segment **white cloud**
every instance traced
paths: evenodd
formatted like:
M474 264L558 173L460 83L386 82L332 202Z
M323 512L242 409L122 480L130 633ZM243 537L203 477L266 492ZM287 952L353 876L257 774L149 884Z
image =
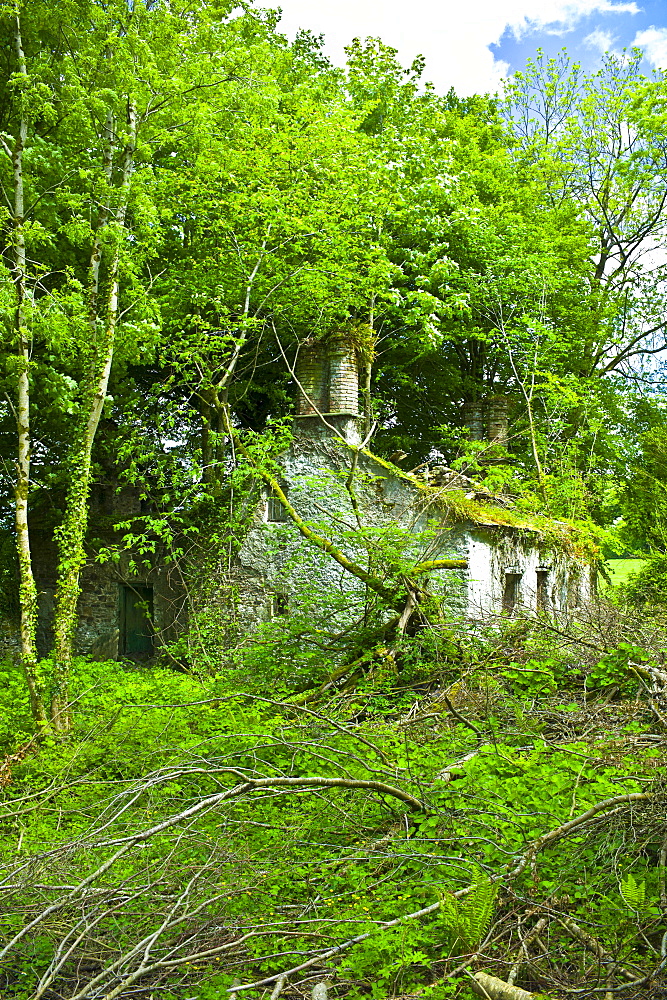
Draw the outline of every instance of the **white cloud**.
M575 29L582 19L591 14L638 13L640 9L634 0L412 0L411 4L402 0L286 0L257 0L259 6L279 5L283 9L282 30L291 37L301 27L326 35L328 54L338 63L344 59L343 48L355 36L378 36L397 49L405 65L421 52L427 59L425 78L433 81L440 92L452 86L461 94L496 90L508 71L508 64L495 59L489 46L499 43L504 33L509 30L519 39L539 30L562 35Z
M647 29L637 33L632 43L632 45L643 49L645 57L650 64L655 68L662 69L667 69L667 28L658 28L652 26Z
M582 19L592 14L619 14L623 13L638 14L641 10L633 0L615 2L615 0L541 0L537 15L534 10L534 4L514 0L513 3L498 3L501 12L514 13L514 18L507 21L516 37L520 38L529 31L538 30L545 30L555 34L564 34L574 30Z
M589 47L596 50L601 54L614 51L614 47L617 37L610 32L598 28L583 39L584 43Z

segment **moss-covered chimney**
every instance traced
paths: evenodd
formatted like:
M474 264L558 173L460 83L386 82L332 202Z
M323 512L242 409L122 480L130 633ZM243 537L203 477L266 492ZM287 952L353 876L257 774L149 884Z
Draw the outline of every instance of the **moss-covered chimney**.
M509 402L508 398L501 395L495 395L488 398L487 403L487 417L488 439L492 443L506 448L508 441L509 417Z
M351 443L355 443L358 437L357 419L359 415L359 379L357 359L354 347L347 338L340 336L317 342L307 342L301 346L296 362L295 373L298 389L297 422L301 429L321 435L332 427ZM313 418L310 422L304 418Z

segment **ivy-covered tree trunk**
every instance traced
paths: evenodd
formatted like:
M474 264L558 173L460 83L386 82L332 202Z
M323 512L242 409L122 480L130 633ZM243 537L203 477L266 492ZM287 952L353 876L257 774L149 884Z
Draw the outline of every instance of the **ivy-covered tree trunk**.
M82 389L81 410L78 433L72 448L69 469L70 476L63 521L57 532L59 556L54 625L54 668L50 711L52 724L57 731L67 730L71 724L69 705L69 682L77 617L77 605L80 592L80 572L85 560L84 543L88 525L88 505L91 480L92 449L107 393L114 353L119 304L119 274L120 254L134 163L136 139L136 108L129 99L127 113L127 139L122 158L121 177L115 212L110 211L113 176L113 122L107 119L107 145L104 156L104 166L109 198L101 212L91 256L90 279L90 325L92 341L92 355L89 375ZM113 238L107 277L107 294L100 309L100 279L103 242L111 227Z
M30 416L30 343L26 312L27 305L24 185L23 172L23 156L28 136L28 118L24 108L21 114L11 155L13 178L13 277L16 297L15 328L17 355L16 417L18 445L15 490L15 518L20 579L20 626L21 660L27 683L33 717L39 723L46 723L43 687L40 679L36 646L37 604L37 592L32 563L28 519L28 502L30 483L31 439ZM27 80L27 70L22 41L20 20L17 12L14 21L14 46L17 63L22 78Z

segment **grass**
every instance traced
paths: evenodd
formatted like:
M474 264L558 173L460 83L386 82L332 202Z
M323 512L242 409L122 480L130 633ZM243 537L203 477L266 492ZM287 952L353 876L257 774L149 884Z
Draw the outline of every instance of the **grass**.
M613 585L617 585L626 583L630 575L638 572L646 563L646 559L636 558L608 559L606 565Z

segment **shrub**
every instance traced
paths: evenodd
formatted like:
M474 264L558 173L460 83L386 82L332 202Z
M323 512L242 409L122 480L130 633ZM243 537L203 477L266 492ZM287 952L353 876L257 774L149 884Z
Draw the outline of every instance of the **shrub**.
M622 594L631 605L636 607L659 606L667 605L667 555L656 554L649 559L638 573L632 574L628 581L621 589Z

